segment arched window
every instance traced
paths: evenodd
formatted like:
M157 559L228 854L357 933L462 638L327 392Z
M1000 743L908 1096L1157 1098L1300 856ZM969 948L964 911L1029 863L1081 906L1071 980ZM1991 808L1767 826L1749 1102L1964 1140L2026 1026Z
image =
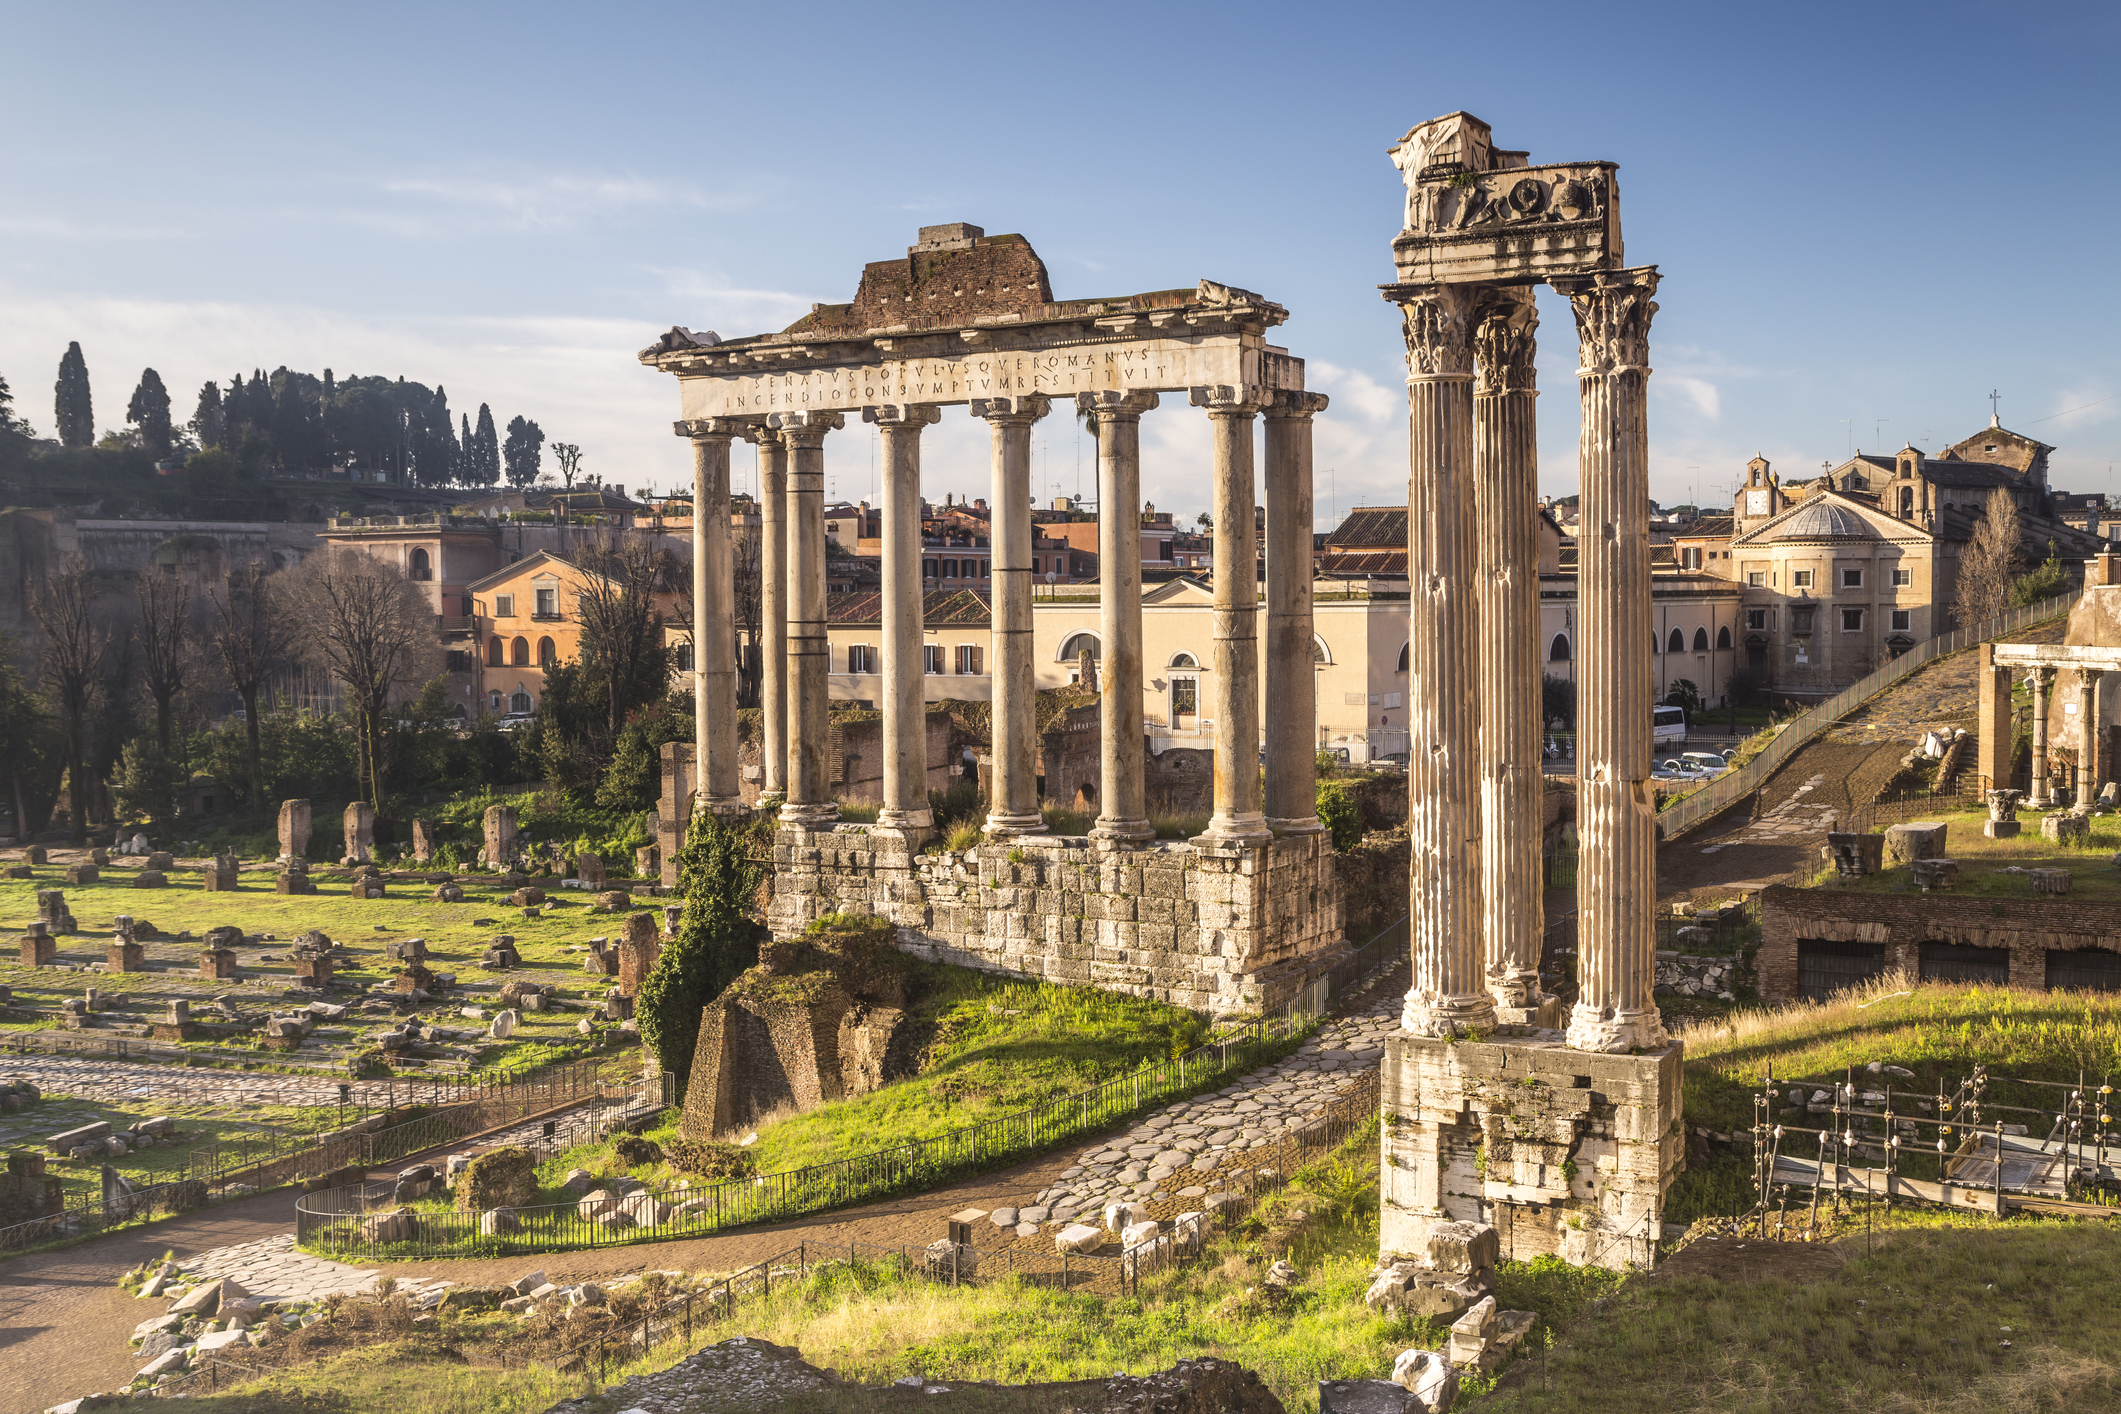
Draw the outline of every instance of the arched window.
M1705 628L1697 628L1693 641L1693 652L1704 652L1709 651L1709 640Z
M1549 662L1566 662L1571 660L1571 646L1567 636L1558 633L1550 643ZM1403 648L1401 658L1402 666L1406 661L1406 650Z
M424 548L416 547L411 551L410 562L410 574L412 579L418 581L430 581L433 577L431 561L428 551Z
M1719 628L1716 646L1720 650L1731 649L1733 645L1730 629L1727 625Z
M1314 634L1314 665L1330 665L1333 660L1329 651L1322 637Z
M1070 636L1062 643L1058 657L1063 661L1075 659L1084 651L1088 651L1093 659L1101 659L1101 646L1096 635L1089 632L1080 632Z
M1397 673L1407 673L1410 669L1410 643L1403 645L1397 660Z
M528 666L530 661L529 652L529 645L527 639L519 636L512 640L512 663L516 666Z
M1685 651L1686 643L1683 631L1676 628L1670 632L1666 652L1671 653L1681 653Z
M489 694L488 706L490 711L496 714L503 712L506 700L503 694L496 691Z
M489 641L487 660L488 666L500 667L505 664L506 647L505 642L501 637L496 636Z
M547 636L539 638L538 647L538 664L540 668L548 669L556 665L558 661L555 641Z
M510 711L519 714L529 714L533 708L530 696L526 691L519 689L509 699Z
M1195 656L1187 652L1179 652L1170 659L1168 666L1173 669L1195 669L1199 666Z

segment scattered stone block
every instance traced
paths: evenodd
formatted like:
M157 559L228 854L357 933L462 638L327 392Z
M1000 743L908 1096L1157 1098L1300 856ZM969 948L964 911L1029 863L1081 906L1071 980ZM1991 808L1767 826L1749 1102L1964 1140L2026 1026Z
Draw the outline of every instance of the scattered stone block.
M652 879L660 873L660 850L658 846L650 845L637 848L635 852L635 871L638 876Z
M279 858L282 863L305 858L312 831L311 805L307 799L292 799L281 802L278 819Z
M171 1307L168 1314L183 1316L196 1316L203 1319L216 1315L223 1292L225 1282L216 1280L196 1287L175 1302Z
M1056 1236L1056 1250L1061 1253L1080 1254L1094 1252L1104 1244L1106 1237L1103 1229L1085 1223L1075 1223L1064 1227Z
M1938 858L1916 860L1912 866L1914 879L1919 889L1924 892L1948 890L1956 887L1959 874L1959 866L1956 860Z
M624 890L609 890L597 894L595 902L598 911L610 913L624 911L632 906L632 895Z
M107 947L106 960L106 970L112 972L139 972L144 970L144 945L115 938Z
M174 868L174 855L168 851L152 851L146 857L145 868L149 870L162 871L167 871Z
M433 901L449 903L461 903L464 898L464 890L453 881L436 886L431 896Z
M601 888L607 879L606 868L600 856L593 852L584 851L576 856L574 872L584 889Z
M112 1134L112 1127L108 1122L99 1121L51 1136L44 1143L53 1154L69 1155L75 1148L98 1142Z
M2086 847L2089 843L2089 817L2072 812L2055 812L2042 816L2041 831L2044 838L2064 847Z
M1861 878L1880 872L1887 847L1886 837L1877 835L1833 832L1828 834L1825 849L1827 857L1835 866L1841 878ZM1705 934L1708 930L1691 930Z
M205 891L235 891L239 888L240 874L239 861L231 854L221 854L214 857L205 869L203 886Z
M98 866L109 867L111 855L109 849L98 847L90 851L90 860Z
M533 885L527 885L517 889L509 895L508 901L512 906L528 908L542 905L546 899L544 889Z
M333 958L327 953L303 952L294 957L294 974L297 980L306 986L321 988L330 985L334 972Z
M55 936L67 936L78 932L77 924L66 903L63 892L59 890L39 890L36 894L39 921Z
M164 873L157 870L148 869L136 874L132 881L132 887L139 889L146 889L167 887L168 881Z
M64 876L65 882L72 887L99 883L100 872L97 866L91 863L77 863L68 867Z
M2048 895L2068 895L2072 885L2072 872L2066 869L2054 868L2036 868L2028 871L2028 879L2035 892Z
M1431 1224L1427 1234L1427 1254L1430 1265L1439 1271L1462 1274L1468 1274L1491 1268L1500 1260L1500 1235L1492 1225L1468 1222L1439 1221Z
M305 861L298 857L283 862L282 870L275 876L275 892L282 895L314 895L316 891L314 881L309 878Z
M24 850L24 863L33 866L43 866L48 864L48 854L45 846L31 845Z
M1889 826L1883 836L1886 859L1893 865L1908 865L1917 860L1942 857L1946 851L1948 827L1945 822L1907 822Z
M0 870L0 878L11 880L30 880L35 878L35 871L29 865L9 865Z
M236 953L224 947L211 947L202 951L199 962L199 972L202 977L218 980L236 979L238 975Z
M512 1009L502 1011L495 1016L489 1029L489 1034L492 1039L505 1040L512 1036L520 1022L519 1014Z
M56 940L50 933L46 925L40 921L29 925L29 930L19 938L20 951L19 955L20 965L27 967L49 967L57 964Z

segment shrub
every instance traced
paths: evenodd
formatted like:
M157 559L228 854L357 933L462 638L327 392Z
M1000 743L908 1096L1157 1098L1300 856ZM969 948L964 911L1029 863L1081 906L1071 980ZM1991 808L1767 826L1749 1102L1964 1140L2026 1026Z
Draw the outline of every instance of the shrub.
M751 1152L731 1144L718 1144L673 1136L664 1147L665 1156L674 1167L685 1174L715 1179L727 1179L747 1177L754 1173L755 1165Z
M1334 849L1339 852L1347 852L1359 845L1362 837L1361 810L1355 798L1338 780L1319 781L1316 792L1316 811L1321 822L1329 832Z
M537 1161L527 1150L510 1145L486 1151L473 1160L457 1181L455 1206L459 1211L482 1212L495 1208L529 1206L538 1198Z
M694 1056L702 1010L734 979L756 963L764 930L750 915L751 902L758 885L758 871L749 859L745 829L703 814L693 819L679 857L680 889L687 900L675 940L663 949L641 990L636 1009L644 1043L655 1051L662 1069L674 1077L680 1103Z
M627 1170L662 1162L665 1156L661 1148L652 1141L633 1133L623 1133L612 1142L613 1155Z

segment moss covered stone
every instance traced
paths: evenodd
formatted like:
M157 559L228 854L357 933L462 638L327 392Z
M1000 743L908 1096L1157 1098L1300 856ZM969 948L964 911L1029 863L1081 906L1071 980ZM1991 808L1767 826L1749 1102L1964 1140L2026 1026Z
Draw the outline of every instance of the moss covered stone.
M456 1207L458 1211L480 1212L499 1207L521 1207L534 1203L538 1197L537 1160L526 1150L510 1145L486 1151L474 1159L459 1178L456 1187Z

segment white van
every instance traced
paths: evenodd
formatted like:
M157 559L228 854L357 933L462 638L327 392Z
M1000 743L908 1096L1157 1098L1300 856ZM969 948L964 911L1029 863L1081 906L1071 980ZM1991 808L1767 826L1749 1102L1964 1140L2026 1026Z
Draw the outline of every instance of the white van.
M1683 742L1687 735L1687 723L1685 709L1675 706L1658 706L1653 709L1653 741L1657 748L1668 742Z

